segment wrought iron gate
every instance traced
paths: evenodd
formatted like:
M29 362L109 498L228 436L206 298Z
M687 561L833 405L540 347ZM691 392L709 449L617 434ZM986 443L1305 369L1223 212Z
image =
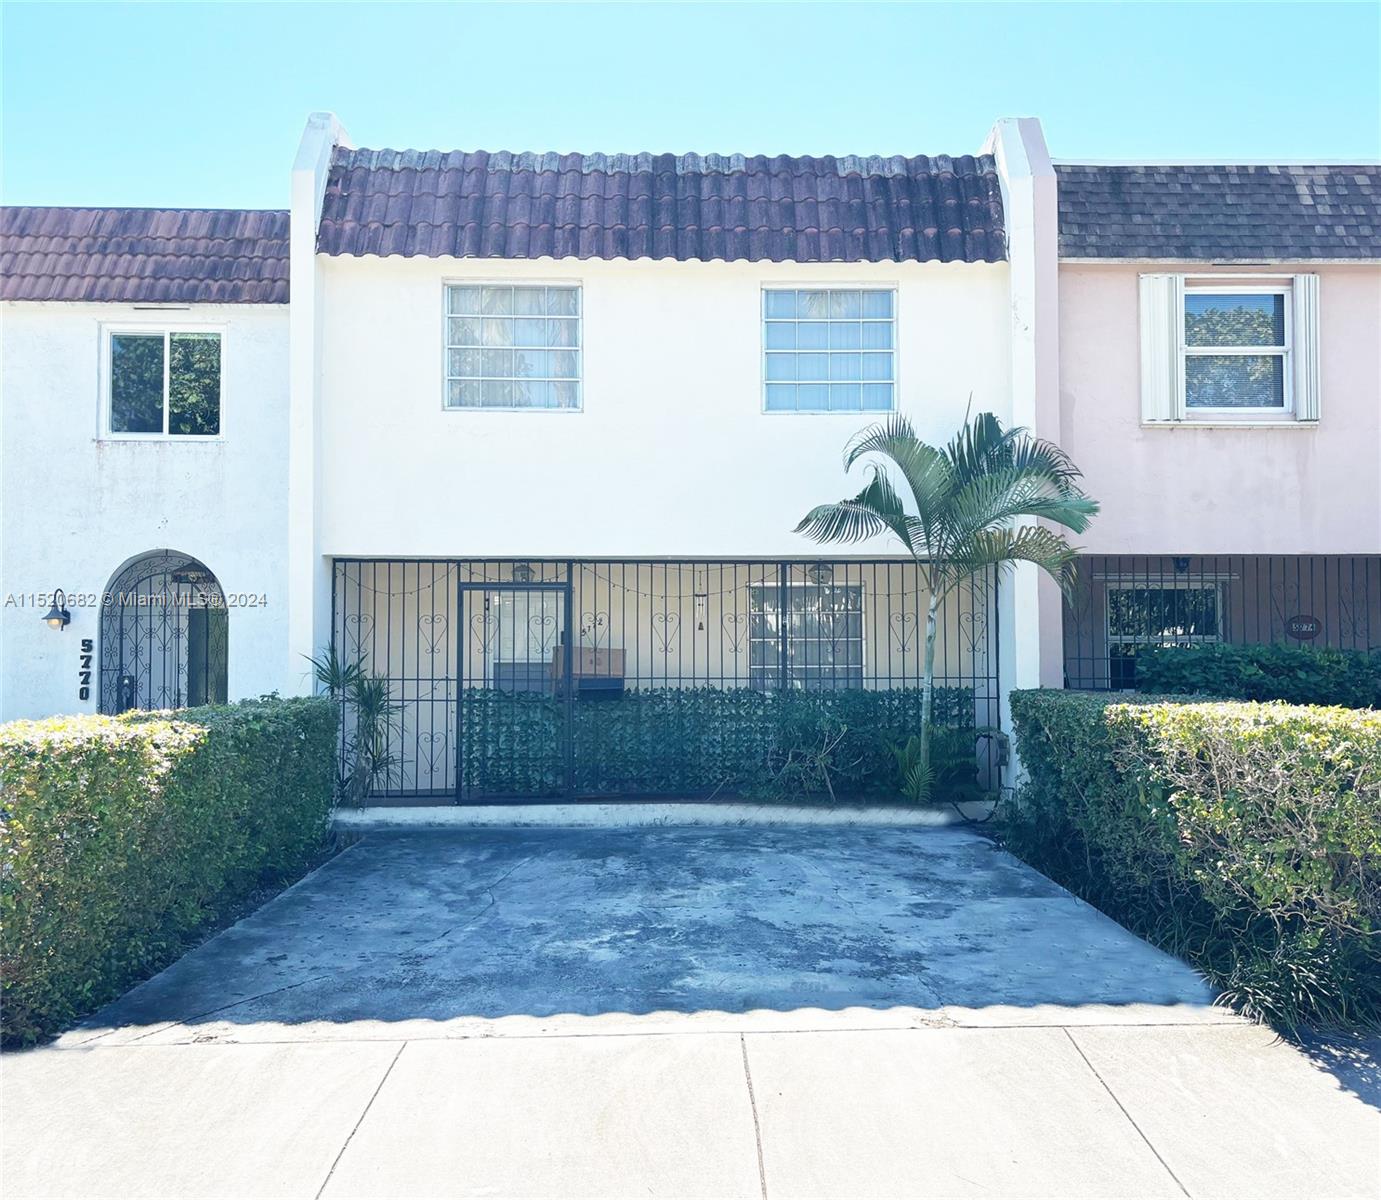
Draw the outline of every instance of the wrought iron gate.
M572 627L572 591L569 579L562 582L528 579L497 583L462 583L461 598L464 636L460 639L458 759L455 770L461 794L478 795L560 796L573 791L572 689L561 686L571 676L571 644L566 632Z
M113 577L103 597L100 628L100 712L117 713L132 709L168 709L227 702L228 612L222 590L213 573L190 555L163 549L133 559Z
M373 794L402 801L639 794L701 796L735 790L779 743L784 710L794 719L823 718L866 732L882 771L890 762L887 738L903 739L919 727L925 598L915 563L895 560L722 562L337 559L333 587L334 637L343 658L386 680L396 709L387 731L388 752ZM997 726L996 588L986 576L949 598L942 609L936 659L936 720L962 732ZM976 736L975 752L990 779L998 771L991 743Z

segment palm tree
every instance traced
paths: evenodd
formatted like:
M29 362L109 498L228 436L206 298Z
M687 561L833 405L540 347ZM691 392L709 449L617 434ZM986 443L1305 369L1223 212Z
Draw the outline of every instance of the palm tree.
M1035 563L1068 590L1077 552L1059 531L1037 524L1019 522L1021 518L1044 521L1077 532L1083 532L1099 506L1075 485L1081 474L1060 448L1019 428L1004 430L996 416L986 412L969 419L945 447L935 447L921 440L906 417L898 414L861 432L847 445L844 458L846 472L863 456L876 456L867 485L854 498L815 507L795 529L822 543L854 542L890 532L915 559L928 594L919 757L922 778L929 778L937 614L945 596L977 572L992 567L1000 574L1019 561ZM905 489L905 496L893 479L894 471Z

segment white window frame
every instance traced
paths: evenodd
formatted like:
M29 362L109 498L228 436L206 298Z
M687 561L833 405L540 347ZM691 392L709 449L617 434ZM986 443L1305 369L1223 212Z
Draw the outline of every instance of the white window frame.
M766 690L777 690L783 669L789 676L793 669L789 656L786 663L780 662L780 634L772 638L754 638L750 626L748 675L750 687L754 671L758 669L775 674L776 678ZM860 687L865 687L868 675L869 653L867 610L867 589L864 580L822 584L809 580L787 580L785 586L792 589L829 587L848 588L857 590L859 602L860 636L856 639L860 647ZM750 619L754 615L753 600L754 591L774 594L774 604L780 604L781 581L763 581L748 584L748 611ZM754 668L752 661L752 647L754 643L773 644L779 660L771 667ZM776 613L779 621L789 618L789 611ZM803 666L802 671L820 671L824 668ZM840 688L819 688L820 691L845 690ZM796 641L807 641L811 639L797 637ZM788 632L788 647L793 639ZM809 687L793 690L810 691Z
M1310 430L1321 421L1320 278L1317 273L1264 270L1253 272L1146 273L1139 275L1140 411L1142 428L1242 428ZM1185 335L1185 296L1203 294L1282 294L1285 298L1285 344L1281 347L1187 347ZM1242 355L1263 353L1281 357L1284 380L1282 407L1188 407L1186 363L1191 356L1220 354Z
M774 417L864 417L896 412L900 409L901 365L901 349L899 333L900 290L896 281L876 281L867 283L843 281L832 282L804 281L798 282L772 281L761 284L759 303L760 373L760 413ZM821 410L769 409L767 402L769 382L776 383L792 382L799 385L802 381L769 381L767 377L768 348L766 343L768 318L766 311L768 293L781 291L868 292L889 292L892 297L892 311L890 321L892 328L892 379L888 381L859 381L861 386L865 383L890 383L892 388L892 403L888 409ZM792 353L820 353L825 354L862 353L858 350L812 350L802 351L798 349ZM828 380L804 382L830 384ZM777 322L785 322L785 318L771 318ZM798 323L802 318L796 317L792 323Z
M1251 420L1267 417L1283 420L1294 420L1294 337L1293 290L1290 284L1251 284L1217 280L1210 285L1192 276L1186 278L1179 307L1178 324L1178 345L1180 364L1178 375L1179 409L1187 422L1202 417L1215 420L1236 417ZM1282 346L1189 346L1187 339L1187 302L1189 297L1205 295L1279 296L1283 298L1284 332ZM1190 357L1278 357L1282 359L1283 406L1190 406L1188 398L1187 368Z
M449 277L442 280L440 309L441 315L441 365L440 404L444 414L503 413L576 414L584 412L586 363L584 340L585 308L585 282L579 278L507 278L487 277L481 278ZM545 407L530 405L503 405L452 406L448 404L450 383L453 378L449 371L449 322L450 318L449 297L451 287L487 287L568 288L577 291L576 345L559 349L574 349L578 354L579 372L575 381L577 388L577 404L567 407Z
M227 374L227 338L225 325L216 323L158 321L146 323L132 322L105 323L100 326L100 364L98 373L100 394L98 438L102 440L123 441L214 442L225 440L227 424L226 382ZM170 395L171 335L184 334L217 334L220 340L219 431L214 434L176 434L169 432L170 416ZM119 431L113 430L113 337L122 335L147 337L161 334L164 342L163 371L162 430L154 432Z

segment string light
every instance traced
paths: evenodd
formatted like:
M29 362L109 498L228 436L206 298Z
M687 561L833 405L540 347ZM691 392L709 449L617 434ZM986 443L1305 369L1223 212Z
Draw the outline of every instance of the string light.
M674 594L667 585L660 589L646 590L602 574L596 567L576 562L576 579L570 581L573 589L581 589L582 576L592 576L597 584L645 599L660 602L665 612L673 595L681 599L689 595L695 599L736 595L755 587L781 586L780 567L764 568L764 573L755 579L751 573L744 582L737 579L739 564L727 564L736 576L731 586L714 589L695 587L688 593L683 587ZM347 564L344 568L346 586L378 596L395 599L420 595L450 581L458 568L467 573L464 583L502 589L544 584L566 585L566 579L541 575L527 582L492 578L485 567L480 575L471 567L448 562L441 577L420 583L414 588L376 587L357 576L352 580L349 575L351 565L361 570L368 564ZM894 566L902 570L916 569L910 562L856 564L842 563L826 564L844 569L845 579L825 582L789 581L808 587L829 588L864 587L862 568L868 567L875 581L879 570L886 571L889 577ZM903 586L897 591L889 586L885 591L866 586L866 592L874 598L892 600L916 600L929 594L928 588ZM725 567L717 564L671 564L679 576L689 567L693 570L716 568L722 577ZM373 564L370 571L376 579L381 565L390 572L393 565L402 566L405 580L410 563L401 562L393 564ZM861 578L851 579L847 571L851 565L859 565ZM659 564L633 564L635 572L641 574L644 565L653 572ZM807 569L813 564L791 564Z

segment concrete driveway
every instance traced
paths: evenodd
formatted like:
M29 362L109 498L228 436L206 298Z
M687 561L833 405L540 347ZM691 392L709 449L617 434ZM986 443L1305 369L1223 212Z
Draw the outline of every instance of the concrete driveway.
M369 837L50 1047L4 1057L4 1195L41 1196L1138 1197L1375 1197L1381 1189L1381 1122L1364 1058L1322 1069L1319 1062L1214 1008L1194 975L966 829L739 828L483 831Z

